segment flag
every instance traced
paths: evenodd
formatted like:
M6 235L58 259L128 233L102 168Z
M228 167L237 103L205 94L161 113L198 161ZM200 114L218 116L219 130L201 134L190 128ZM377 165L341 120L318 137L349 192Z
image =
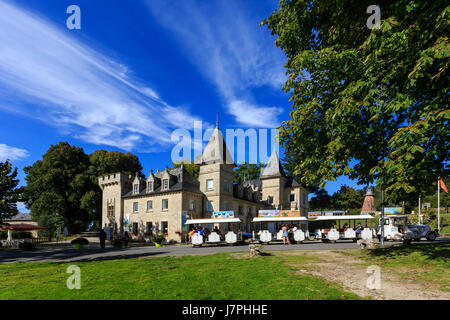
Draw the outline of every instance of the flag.
M440 185L440 186L445 193L448 193L447 187L446 186L441 178L439 179Z

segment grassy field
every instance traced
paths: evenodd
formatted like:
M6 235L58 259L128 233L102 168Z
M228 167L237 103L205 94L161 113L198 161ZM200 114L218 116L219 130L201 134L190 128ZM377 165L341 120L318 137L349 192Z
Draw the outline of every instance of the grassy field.
M450 243L419 244L419 243L406 246L395 246L363 251L355 250L335 251L344 254L356 256L364 261L369 265L377 265L383 269L394 273L398 275L406 281L410 280L432 286L443 291L450 291Z
M292 265L299 265L309 262L309 258L302 257L266 256L251 259L239 254L217 254L205 256L163 257L155 258L143 258L73 263L81 268L81 290L68 290L65 283L70 275L65 272L70 263L17 263L0 265L0 299L174 299L357 299L356 294L344 292L339 285L308 275L300 275Z

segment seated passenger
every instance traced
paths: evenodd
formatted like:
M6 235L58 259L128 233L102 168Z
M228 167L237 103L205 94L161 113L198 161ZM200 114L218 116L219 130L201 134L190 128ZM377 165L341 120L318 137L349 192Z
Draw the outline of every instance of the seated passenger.
M361 223L358 223L358 225L355 231L356 231L356 234L362 233L361 232L364 228Z
M192 237L197 231L198 230L194 227L188 234L189 238L189 242L191 242Z
M213 231L217 233L219 235L221 235L219 228L217 226L213 228L215 229Z

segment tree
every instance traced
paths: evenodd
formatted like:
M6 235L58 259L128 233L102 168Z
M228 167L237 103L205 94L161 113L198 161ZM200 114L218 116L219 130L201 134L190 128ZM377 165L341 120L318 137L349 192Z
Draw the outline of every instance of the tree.
M324 209L331 208L331 197L325 189L319 189L315 192L315 196L311 198L309 202L310 210L314 211L315 210L320 210L320 211Z
M89 157L91 165L90 167L89 174L95 177L95 179L102 175L111 174L121 172L127 175L135 175L137 172L141 177L145 177L142 173L142 169L143 169L138 157L130 152L124 153L117 151L95 150Z
M295 156L294 174L307 185L318 184L322 187L329 181L345 174L360 184L382 183L388 199L395 202L417 198L422 189L434 184L438 176L447 176L449 156L448 142L450 134L448 102L448 71L450 50L448 39L450 12L447 1L439 0L420 1L414 0L388 1L378 1L381 12L380 28L369 29L365 23L369 16L366 11L372 1L281 0L278 9L262 22L276 36L275 45L283 50L288 60L286 66L288 78L282 89L291 93L292 109L289 120L284 122L280 129L280 140L287 153Z
M89 157L84 152L82 148L71 146L66 142L60 142L59 144L51 146L43 156L41 160L36 161L32 166L25 167L26 179L27 185L24 189L24 198L26 206L30 209L32 215L40 224L48 227L51 235L58 226L67 226L70 232L77 232L81 230L92 220L88 211L82 207L82 200L86 193L92 190L92 181L86 173L90 165Z
M260 179L261 169L266 165L262 164L256 164L242 163L234 169L234 175L233 179L235 183L236 183L242 182L247 180Z
M363 190L357 190L353 188L346 185L342 185L338 191L334 193L331 200L332 206L335 210L340 210L361 209L364 199L364 195Z
M18 215L17 202L21 201L21 196L23 191L23 187L18 187L19 181L17 177L18 172L16 167L14 171L11 164L8 159L4 162L0 162L0 225L4 219L7 219L17 214Z

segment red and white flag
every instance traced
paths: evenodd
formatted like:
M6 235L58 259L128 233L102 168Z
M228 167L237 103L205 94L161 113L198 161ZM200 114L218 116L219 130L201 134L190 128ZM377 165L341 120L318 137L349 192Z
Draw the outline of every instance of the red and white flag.
M441 178L439 179L440 187L445 193L448 193L448 191L446 186Z

